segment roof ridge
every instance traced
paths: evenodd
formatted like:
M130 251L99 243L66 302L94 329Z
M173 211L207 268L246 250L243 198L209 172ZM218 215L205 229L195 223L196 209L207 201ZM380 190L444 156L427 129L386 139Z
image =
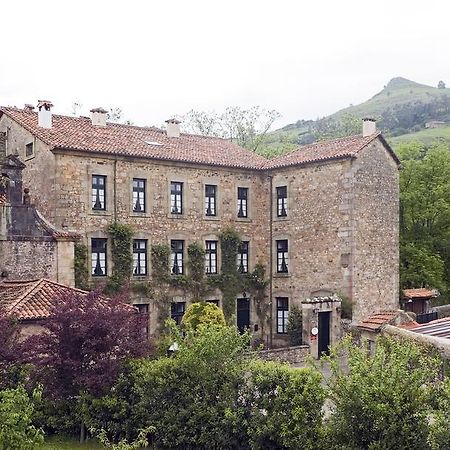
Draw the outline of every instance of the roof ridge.
M14 303L9 307L9 311L7 312L11 312L15 309L19 307L21 303L23 303L26 298L32 293L35 288L41 284L42 280L43 279L38 279L32 282L31 281L31 286L23 293L19 296L15 303Z
M89 294L90 291L86 291L78 288L62 284L62 283L52 280L45 278L41 278L40 281L53 284L54 285L62 287L67 289L68 288L72 290L77 291L84 294Z

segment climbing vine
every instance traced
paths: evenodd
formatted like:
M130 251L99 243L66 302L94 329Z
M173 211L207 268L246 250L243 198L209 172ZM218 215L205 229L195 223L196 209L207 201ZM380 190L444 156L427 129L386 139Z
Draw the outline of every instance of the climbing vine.
M77 243L74 247L74 265L75 287L80 289L87 290L89 289L89 282L88 259L88 250L86 246L82 244Z
M113 265L111 277L109 279L107 288L109 292L117 292L122 287L129 283L132 272L132 251L131 247L132 243L132 230L130 226L116 222L109 225L108 232L111 237L111 253Z
M243 291L243 276L238 271L236 262L239 247L241 240L238 234L235 230L228 228L223 231L219 236L221 248L221 274L217 279L217 285L222 293L222 300L223 310L227 323L233 323L233 319L236 309L236 298L239 292Z

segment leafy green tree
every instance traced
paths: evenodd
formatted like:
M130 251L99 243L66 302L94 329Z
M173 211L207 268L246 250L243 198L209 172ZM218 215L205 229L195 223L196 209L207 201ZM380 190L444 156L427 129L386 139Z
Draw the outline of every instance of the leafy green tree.
M182 320L182 328L189 332L196 332L201 327L221 326L225 326L225 320L223 312L219 307L211 303L203 302L193 302L187 309Z
M267 110L258 106L246 109L235 106L226 108L225 111L219 114L215 112L204 112L192 110L183 116L181 118L184 130L191 133L219 137L231 140L241 146L256 152L266 140L267 134L275 121L281 116L276 110Z
M289 312L287 328L290 344L294 346L302 345L303 320L301 307L294 305Z
M424 147L422 143L401 144L396 150L401 160L403 168L400 174L400 229L401 283L403 288L428 286L437 288L444 292L450 287L450 149L445 144L437 143L428 148Z
M430 437L429 439L432 450L450 450L450 427L449 423L450 411L450 380L448 377L441 387L436 390L436 398L437 404L434 413L430 422Z
M254 361L250 366L246 392L243 396L245 400L245 406L249 409L248 432L251 449L257 450L308 449L316 449L321 447L320 442L322 426L322 408L326 393L321 385L321 375L316 371L308 368L304 369L295 369L283 364L271 362Z
M33 401L39 399L40 391L35 390L31 399L22 385L14 389L7 389L0 392L0 450L33 450L39 445L43 443L44 434L42 430L35 427L32 423L32 419L34 411L34 406Z
M365 348L353 346L349 340L344 342L343 347L348 355L348 369L341 367L336 349L331 359L331 367L332 375L329 381L329 396L333 404L331 416L327 425L327 434L328 442L325 448L336 449L406 449L410 448L427 449L428 445L430 401L438 378L439 358L431 356L414 342L389 339L379 339L374 354L369 358Z

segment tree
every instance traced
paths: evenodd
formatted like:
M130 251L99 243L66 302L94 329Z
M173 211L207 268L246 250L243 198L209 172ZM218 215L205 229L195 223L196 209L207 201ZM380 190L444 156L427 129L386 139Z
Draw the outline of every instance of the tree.
M225 320L223 312L219 307L211 303L203 302L193 302L187 309L182 320L182 328L188 331L196 332L202 327L221 326L225 326Z
M438 89L445 89L446 87L446 83L445 85L444 81L440 80L438 83Z
M348 370L342 367L336 349L331 359L331 367L332 375L329 381L329 396L333 405L327 428L328 444L323 448L350 449L361 449L428 448L430 403L437 385L439 368L442 363L439 358L431 356L427 351L411 341L390 339L378 339L375 354L369 357L365 348L353 346L348 338L341 349L348 353Z
M20 358L22 353L21 344L19 341L19 336L20 330L17 321L13 318L7 316L0 310L0 390L8 388L15 388L19 382L23 380L26 370L25 366L21 363Z
M400 232L401 284L402 288L428 286L437 288L442 292L446 292L450 285L450 154L449 149L445 144L437 143L428 148L419 143L403 144L396 148L404 169L400 172Z
M43 443L44 433L32 424L32 420L34 409L33 401L39 398L40 393L37 389L34 393L31 399L22 385L14 389L7 389L0 392L0 449L10 450L33 450Z
M302 311L300 307L294 305L289 312L287 330L289 338L290 344L294 346L302 345L303 320L302 322Z
M124 297L109 299L103 298L97 290L85 295L76 293L64 296L54 307L52 316L44 322L45 333L31 337L24 343L26 359L34 365L31 374L32 379L44 386L44 397L50 410L55 407L54 413L64 419L62 411L65 410L70 417L65 422L70 424L71 420L80 419L77 405L82 399L100 396L107 392L117 379L126 361L132 358L146 355L149 350L149 344L146 338L145 327L146 318L141 315L131 306L124 304Z
M204 112L192 110L180 117L183 124L183 128L186 132L208 136L218 137L231 140L241 146L256 152L266 140L267 134L273 124L281 116L276 110L267 110L258 106L246 109L235 106L226 108L224 112L220 114L213 112Z

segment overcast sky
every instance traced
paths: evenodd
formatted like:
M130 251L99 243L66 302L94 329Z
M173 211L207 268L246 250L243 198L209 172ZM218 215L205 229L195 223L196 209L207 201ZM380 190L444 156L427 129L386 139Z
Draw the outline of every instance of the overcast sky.
M42 98L53 101L56 113L69 114L74 101L82 102L84 115L93 107L121 107L125 117L140 125L159 125L170 116L184 113L191 109L220 111L227 106L251 107L255 105L278 110L282 115L278 126L301 119L313 119L366 100L382 89L392 77L399 76L435 86L441 78L450 86L450 2L446 0L340 0L286 1L208 0L133 1L95 0L84 1L14 0L1 4L0 104L22 106Z

